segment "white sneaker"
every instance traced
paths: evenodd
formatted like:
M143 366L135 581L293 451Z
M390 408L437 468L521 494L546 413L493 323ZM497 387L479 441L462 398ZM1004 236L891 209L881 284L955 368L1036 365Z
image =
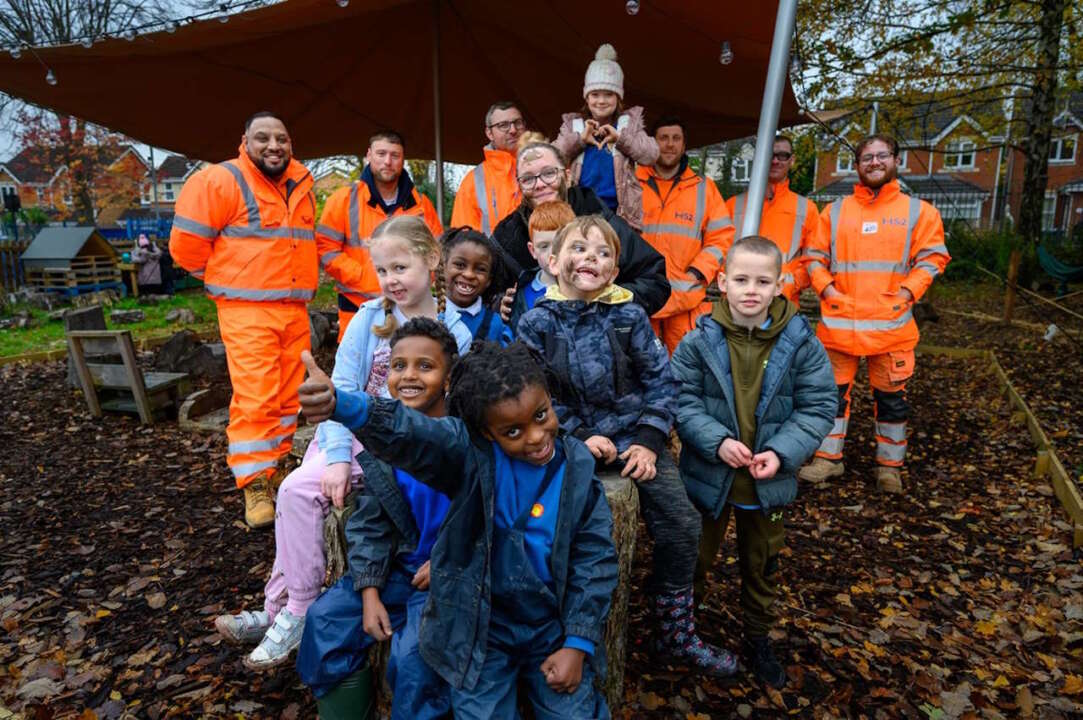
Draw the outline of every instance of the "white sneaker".
M268 669L288 662L290 654L299 646L303 633L305 618L296 616L283 608L276 616L274 622L267 630L259 644L244 660L245 667L254 670Z
M214 622L216 628L223 638L232 643L248 643L259 642L271 624L268 611L262 610L258 611L244 611L237 615L219 615Z

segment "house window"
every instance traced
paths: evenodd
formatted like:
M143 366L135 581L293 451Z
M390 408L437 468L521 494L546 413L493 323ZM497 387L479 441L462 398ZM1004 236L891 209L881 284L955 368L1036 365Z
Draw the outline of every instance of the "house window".
M1077 136L1066 136L1052 139L1050 148L1049 161L1055 163L1069 163L1074 162Z
M982 199L972 200L953 200L948 197L936 203L937 208L941 213L942 219L946 221L955 220L962 220L975 222L980 220L982 203Z
M174 183L170 182L166 182L164 185L164 200L169 201L174 201Z
M142 205L149 205L153 200L152 188L150 183L142 184L140 201Z
M1056 194L1052 193L1047 193L1044 199L1042 213L1042 222L1041 226L1043 231L1049 231L1055 229Z
M0 185L0 201L5 200L9 196L13 196L17 195L17 189L15 185L11 184ZM0 202L0 212L2 212L4 206L3 202Z
M41 206L45 204L47 195L46 190L42 187L38 187L36 190L36 195L37 205Z
M853 153L848 149L840 148L837 156L836 167L836 172L839 174L848 174L854 172L854 162Z
M907 169L908 154L908 150L900 150L899 158L897 168L901 170L902 169Z
M740 148L733 160L731 164L731 181L739 183L747 183L750 179L752 160L754 156L754 149L751 144L745 143Z
M948 143L944 160L944 168L953 170L964 169L970 169L975 167L975 143L968 140L961 140Z

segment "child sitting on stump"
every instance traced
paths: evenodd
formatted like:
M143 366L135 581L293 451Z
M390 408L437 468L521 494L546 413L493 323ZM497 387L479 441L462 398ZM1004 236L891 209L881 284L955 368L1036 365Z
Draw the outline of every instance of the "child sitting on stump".
M519 342L502 349L492 343L478 341L453 369L449 399L450 418L430 418L400 404L361 393L337 391L307 352L301 354L311 376L300 388L301 407L311 422L331 417L352 429L367 451L451 497L451 503L431 556L431 588L419 634L422 658L450 684L453 715L460 719L517 718L516 685L522 680L537 720L610 717L604 698L594 687L594 677L604 669L603 634L617 572L609 509L589 451L577 439L559 436L542 360Z
M680 343L672 356L673 371L681 383L677 414L677 430L683 445L679 468L691 500L701 512L703 529L696 572L696 603L703 601L707 574L723 541L731 514L736 516L737 548L741 582L740 600L745 635L742 647L745 661L758 679L778 689L785 685L786 675L768 643L767 634L778 619L774 607L778 583L779 553L783 546L783 508L797 497L796 473L832 428L838 396L827 354L796 306L780 295L782 257L774 242L754 235L735 242L717 282L725 295Z
M616 233L604 219L597 215L577 218L557 232L548 268L558 281L518 323L518 338L543 353L559 381L554 396L562 430L584 441L601 468L635 480L647 528L654 540L653 568L649 582L652 610L658 624L654 650L659 656L717 676L733 675L737 667L733 654L702 642L695 630L692 586L700 524L665 446L675 415L678 384L671 372L667 351L654 335L646 312L632 300L632 292L614 284L621 244Z

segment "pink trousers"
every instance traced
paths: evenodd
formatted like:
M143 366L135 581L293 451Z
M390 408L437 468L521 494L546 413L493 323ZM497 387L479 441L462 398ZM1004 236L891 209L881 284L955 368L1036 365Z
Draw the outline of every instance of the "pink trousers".
M285 606L293 616L305 616L308 606L319 596L325 578L326 566L323 538L323 520L331 508L330 500L321 493L321 479L326 463L326 454L319 450L317 441L313 438L300 466L290 473L279 488L276 502L275 535L276 550L271 575L265 587L265 609L272 618ZM351 462L351 488L359 487L362 475L358 462L354 458ZM355 456L363 450L361 444L354 438L351 454Z

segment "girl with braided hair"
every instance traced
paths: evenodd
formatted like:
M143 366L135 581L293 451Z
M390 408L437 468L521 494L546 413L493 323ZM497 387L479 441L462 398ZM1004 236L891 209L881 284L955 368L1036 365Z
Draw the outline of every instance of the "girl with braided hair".
M355 458L362 448L348 429L332 421L319 427L299 467L289 474L279 489L275 525L276 554L271 576L265 588L264 609L216 618L217 630L230 641L260 643L243 661L248 669L261 670L284 664L301 641L307 609L320 593L325 573L322 526L331 504L342 508L348 492L359 484L362 472ZM438 271L440 248L422 218L400 214L379 224L369 242L369 250L383 297L365 302L350 322L336 355L333 377L337 386L354 391L364 390L376 396L388 397L387 382L392 333L413 316L440 319L457 341L460 354L467 352L473 336L453 308L445 308L442 274Z
M493 341L505 346L513 340L512 332L499 315L491 307L496 290L492 286L492 279L500 274L502 266L502 251L489 237L468 226L449 229L441 238L443 269L448 298L476 339Z
M451 707L456 718L517 718L517 683L522 682L538 720L570 718L609 718L608 707L592 681L604 668L603 634L617 575L616 556L611 537L611 517L600 481L594 475L594 457L580 440L560 434L542 357L519 342L505 347L478 340L452 371L448 404L451 417L433 420L399 403L336 387L307 352L301 354L310 376L300 389L301 408L311 422L331 418L350 428L371 454L405 471L452 499L432 552L430 596L422 615L420 647L422 657L451 687Z

